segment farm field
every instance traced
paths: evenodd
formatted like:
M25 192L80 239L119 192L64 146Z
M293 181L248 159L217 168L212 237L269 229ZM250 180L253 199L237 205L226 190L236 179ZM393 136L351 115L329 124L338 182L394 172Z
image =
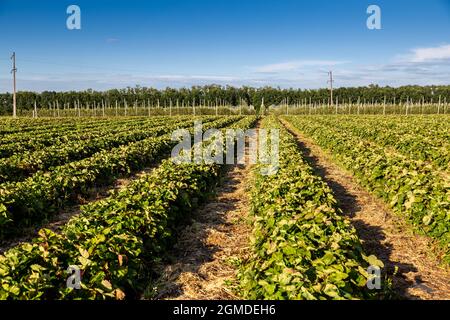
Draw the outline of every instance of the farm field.
M404 121L397 117L385 119L376 118L313 118L292 117L285 119L306 135L312 138L317 144L330 152L342 166L351 171L358 181L371 192L385 201L395 212L404 217L419 231L436 239L442 246L445 251L444 261L450 263L450 164L450 140L447 136L450 132L450 122L444 120L449 117L432 117L428 118L412 117Z
M307 299L450 299L450 116L446 115L329 115L201 116L176 116L77 118L0 119L0 299ZM225 133L227 129L276 130L279 162L273 174L262 174L269 164L175 163L169 158L176 143L171 136L176 129L186 129L193 135L195 120L202 121L204 131L216 128ZM79 289L67 286L68 269L71 265L81 269L81 284ZM368 288L369 270L374 267L381 271L381 288ZM206 139L200 143L205 148L211 146ZM247 146L257 140L250 136ZM275 143L275 136L270 136L269 142Z

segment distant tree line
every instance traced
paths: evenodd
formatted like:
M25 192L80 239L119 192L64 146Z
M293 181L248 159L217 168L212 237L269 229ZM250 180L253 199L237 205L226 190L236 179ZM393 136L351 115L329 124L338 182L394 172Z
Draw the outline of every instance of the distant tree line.
M328 104L330 95L328 89L285 89L269 87L256 88L244 86L239 88L230 86L208 85L177 89L169 88L161 90L139 86L122 89L115 89L104 91L96 91L92 90L63 92L45 91L40 93L23 91L17 93L17 105L20 110L31 110L37 104L38 108L53 108L57 102L59 108L81 106L81 108L99 106L104 104L110 106L117 102L120 106L127 104L128 106L139 105L167 107L171 104L183 106L202 106L229 105L234 106L242 104L251 105L259 108L264 98L264 106L275 105L282 103L297 104ZM375 104L379 103L398 104L423 102L427 103L450 102L450 85L444 86L422 86L382 87L375 85L364 87L343 87L334 89L334 102L354 104L358 103ZM0 97L0 114L12 113L12 93L2 93Z

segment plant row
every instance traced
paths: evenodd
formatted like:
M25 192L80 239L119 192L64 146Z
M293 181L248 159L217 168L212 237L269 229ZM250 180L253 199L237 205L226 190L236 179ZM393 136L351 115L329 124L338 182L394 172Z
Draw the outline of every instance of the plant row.
M84 206L79 215L72 218L59 234L43 228L31 243L23 243L7 251L0 258L0 299L113 299L136 298L143 289L144 281L151 272L152 263L160 259L163 252L173 242L176 226L186 219L195 207L212 192L220 174L221 166L214 164L176 164L169 160L164 160L158 168L136 180L126 187L107 198ZM67 270L70 265L79 268L82 276L79 290L67 287ZM252 124L246 119L242 119L241 124Z
M414 225L416 229L438 240L445 250L444 261L450 262L450 182L449 177L436 171L433 166L422 161L417 161L389 151L375 143L365 140L352 133L351 130L339 130L331 126L322 124L310 118L291 117L287 118L297 129L313 139L318 145L331 152L339 162L343 166L352 172L362 185L389 204L395 211Z
M152 122L148 125L142 124L132 129L116 132L109 132L109 129L93 138L84 140L72 140L60 145L52 145L39 150L20 153L8 158L0 159L0 183L11 181L20 181L39 170L47 170L52 167L78 160L88 157L102 150L106 150L150 137L153 137L168 133L179 127L183 127L182 120L155 126ZM185 122L184 125L189 125L189 122Z
M148 127L171 123L182 120L180 119L157 119L146 120L140 119L137 121L125 120L127 121L113 121L104 123L96 126L71 128L70 129L40 133L26 133L10 135L6 138L1 139L2 143L0 146L0 158L5 158L21 152L28 152L36 150L41 150L49 146L59 146L65 143L73 141L87 140L106 135L128 130L132 130L142 126Z
M280 130L279 151L280 162L278 171L272 175L261 175L258 166L255 171L256 179L252 195L253 230L250 256L240 269L239 278L243 296L249 299L361 299L376 298L377 292L368 290L366 285L369 278L367 271L369 265L381 267L384 265L374 256L366 256L355 230L336 206L336 201L331 190L321 178L314 174L312 169L303 158L294 138L273 118L265 118L262 127Z
M22 229L47 220L66 204L80 195L87 195L94 186L107 184L120 175L126 175L136 170L153 163L157 159L165 153L169 152L174 143L169 134L161 137L153 137L109 150L103 150L88 158L56 167L50 172L39 171L32 176L20 182L2 184L0 191L0 238L5 238L21 232ZM207 124L205 128L222 127L238 120L240 117L227 117Z
M95 127L109 121L108 119L90 119L64 118L52 119L48 118L42 119L21 118L17 119L1 119L0 122L2 126L0 130L0 136L2 139L11 135L27 133L37 133L64 130L84 126L88 127L91 126Z
M92 129L106 127L112 123L122 123L132 122L136 123L146 121L159 121L171 118L167 117L158 116L156 117L131 117L97 118L44 118L46 122L42 122L44 119L23 118L15 119L8 119L5 125L5 119L0 119L0 123L2 127L0 130L0 141L5 142L11 142L16 139L19 140L23 137L32 136L38 137L42 135L61 132L62 133L71 131Z
M324 125L330 126L340 131L346 131L361 138L374 142L381 146L391 148L413 159L425 161L432 163L437 168L443 170L450 170L450 140L442 139L442 131L434 133L431 136L427 134L419 134L427 129L416 130L404 129L402 127L387 125L383 118L368 119L351 117L349 118L336 118L338 117L329 118L321 117L314 120ZM417 124L423 122L421 118L403 119L411 128L417 126Z
M38 124L34 124L29 127L34 132L20 130L17 132L2 136L0 139L3 143L10 143L16 141L25 141L29 137L44 137L51 134L64 134L74 132L87 132L91 130L103 129L116 126L125 125L138 125L141 123L149 123L154 122L155 124L169 120L178 120L188 117L171 117L173 118L165 117L140 117L136 118L112 118L100 119L96 121L88 119L81 119L76 122L70 123L71 124L60 123L60 119L53 119L51 126L50 124L46 130L40 128Z

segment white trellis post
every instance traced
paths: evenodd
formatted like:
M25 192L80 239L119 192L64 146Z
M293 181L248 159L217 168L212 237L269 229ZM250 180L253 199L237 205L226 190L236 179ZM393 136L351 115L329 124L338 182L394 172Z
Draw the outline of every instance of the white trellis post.
M425 98L423 95L422 99L421 108L421 113L423 116L424 112L425 102Z
M265 111L264 98L263 96L262 99L261 104L260 111L264 111L263 112ZM256 105L255 108L256 110Z
M338 96L336 96L336 101L335 110L336 116L338 113L338 107L339 101L338 100ZM332 103L333 105L333 102Z
M289 115L289 102L288 98L285 99L286 109L286 115Z
M439 99L437 113L438 115L440 113L441 99L441 95L439 95Z
M215 111L215 115L218 116L218 102L216 97Z
M360 101L360 97L358 97L357 106L357 113L359 116L360 112L360 106L361 102Z

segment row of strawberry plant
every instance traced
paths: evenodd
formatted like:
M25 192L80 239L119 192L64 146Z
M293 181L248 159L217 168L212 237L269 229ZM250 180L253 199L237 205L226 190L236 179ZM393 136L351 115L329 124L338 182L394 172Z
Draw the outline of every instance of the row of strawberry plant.
M178 116L170 118L169 117L133 118L134 119L125 118L111 119L111 118L98 121L99 122L91 121L85 122L80 120L69 125L60 124L58 120L55 119L52 125L46 130L40 130L38 126L32 127L31 128L37 129L32 132L28 131L21 131L1 137L0 141L4 144L12 143L18 141L26 141L29 137L44 138L50 135L55 137L59 134L77 133L85 133L94 130L98 130L107 128L111 126L130 125L139 125L139 123L150 123L148 122L160 123L173 118L177 119L188 118L185 116Z
M336 206L336 201L331 190L321 178L314 174L312 169L303 158L294 138L273 118L265 118L262 127L280 130L279 145L279 170L274 175L260 175L260 165L255 170L256 179L252 195L253 228L251 248L251 254L243 264L238 275L243 298L256 299L367 299L376 297L378 292L370 291L366 286L369 276L366 270L371 265L382 267L383 263L374 256L366 256L356 232L348 220Z
M57 131L42 133L26 133L10 135L7 139L1 139L2 143L0 146L0 158L5 158L21 152L28 152L42 149L47 147L60 145L72 141L87 140L107 134L117 133L123 131L129 130L144 125L148 127L171 123L182 120L179 118L172 119L157 119L145 120L141 119L137 121L113 121L94 126L73 128Z
M78 160L88 157L102 150L106 150L140 140L161 135L172 131L181 125L181 121L176 121L169 125L163 125L155 126L152 121L147 125L144 123L131 130L117 133L117 132L108 133L109 129L105 130L104 134L92 139L70 141L62 145L52 145L40 150L21 153L8 158L0 159L0 183L16 181L20 181L31 175L39 170L47 170L52 167Z
M63 206L77 196L88 194L90 189L96 185L105 185L120 175L125 175L152 163L174 145L169 134L158 138L150 138L109 150L103 150L88 158L58 167L49 172L40 171L22 182L2 184L0 190L0 238L5 238L21 232L24 227L31 226L46 220L57 212ZM212 128L224 126L236 121L240 117L228 117L206 124L204 128Z
M136 298L142 290L145 277L151 270L152 262L158 259L175 237L175 227L189 215L198 203L205 199L213 189L220 175L221 166L216 164L176 164L169 160L164 160L161 165L150 173L134 181L130 185L106 199L84 206L78 216L72 218L59 234L43 229L39 232L39 236L30 243L21 244L7 251L0 258L0 299L113 299ZM77 266L81 271L82 276L79 290L67 287L67 275L66 271L69 266ZM248 120L244 119L241 123L252 124Z
M417 134L430 137L438 136L444 130L450 128L449 124L445 121L442 120L449 116L448 115L439 115L411 115L407 116L401 115L390 115L386 116L376 115L358 116L355 118L360 118L367 122L380 123L382 126L399 131L403 133Z
M362 185L389 204L393 210L405 218L414 225L417 230L434 238L444 247L444 253L443 260L450 263L450 178L439 173L429 164L402 156L396 153L388 152L382 147L352 134L351 130L340 130L320 123L311 118L289 117L288 121L294 125L297 129L313 139L318 145L331 152L341 164L352 172Z
M450 138L450 122L444 119L449 119L449 115L429 115L425 116L395 116L383 117L381 121L379 117L364 117L367 121L371 121L375 124L381 123L381 125L389 129L392 129L402 133L419 135L433 139L433 138L442 139L446 141Z
M83 126L95 126L100 125L111 120L108 119L85 119L87 118L79 119L74 118L56 119L32 119L28 118L26 119L20 119L12 120L8 122L2 124L0 131L0 138L6 138L13 134L32 133L36 133L56 131Z
M427 135L424 136L417 133L412 133L406 132L400 128L385 126L383 118L370 119L348 118L321 117L314 120L327 126L331 126L336 129L349 131L356 136L372 141L384 147L390 147L403 154L413 159L426 161L431 163L441 170L450 170L450 141L439 139L440 135L436 135L431 137ZM409 126L414 126L421 121L421 117L414 120L406 119Z
M0 118L0 137L4 135L21 131L25 130L34 126L44 127L56 122L54 120L47 118L32 119L28 118L19 118L15 119L7 118ZM76 121L74 118L70 119L61 120L61 124L72 123Z

